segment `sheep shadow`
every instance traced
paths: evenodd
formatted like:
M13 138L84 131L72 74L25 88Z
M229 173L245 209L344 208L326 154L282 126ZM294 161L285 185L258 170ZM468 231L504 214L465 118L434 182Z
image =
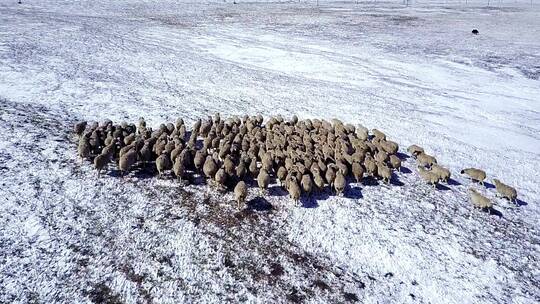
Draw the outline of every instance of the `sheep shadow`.
M114 170L109 170L103 174L111 177L120 178L129 174L127 173L124 175L123 175L122 171L117 169L112 169Z
M487 189L494 189L496 188L493 184L486 182L484 182L484 187Z
M300 198L300 202L303 208L315 208L319 207L317 200L313 195L302 195Z
M482 209L482 211L487 212L491 215L494 215L500 217L498 218L502 218L503 216L502 212L501 212L498 210L492 207L490 208L485 209L487 210Z
M397 186L402 186L406 185L404 183L400 181L399 177L394 173L392 173L389 183L392 185Z
M400 167L400 173L407 174L413 173L412 172L409 168L405 167L401 166L403 167Z
M450 188L442 184L438 183L435 188L438 190L445 191L451 190Z
M260 211L271 211L273 208L272 204L262 196L258 196L248 201L246 205L247 205L247 209L251 210Z
M271 196L284 196L288 195L287 191L284 190L281 186L277 185L273 185L268 188L268 194Z
M406 160L406 159L410 158L410 156L404 153L398 152L397 151L396 156L402 160Z
M206 178L202 175L194 172L193 172L184 175L186 176L183 178L189 182L189 184L196 185L208 184L208 182Z
M133 176L139 179L145 179L154 178L158 177L158 173L157 168L154 167L156 166L150 166L146 165L146 166L142 165L138 165L133 172L134 172ZM168 178L168 177L173 174L167 174L162 178Z
M104 174L111 177L117 178L130 177L134 177L138 179L146 179L155 178L157 175L157 169L149 167L136 166L136 167L131 168L133 169L129 171L124 174L121 170L117 169L113 169L109 170L105 173Z
M317 190L313 191L311 196L316 200L325 200L329 198L331 194L331 190L327 191L326 187L325 189Z
M448 178L447 184L450 186L458 186L462 185L461 183L454 179L450 178L449 180Z
M516 203L515 201L516 206L520 207L523 206L527 206L528 204L528 203L519 199L516 199Z
M347 188L344 194L344 195L346 198L357 199L362 199L364 198L362 193L360 185L352 186L352 185L348 187Z
M379 184L379 182L375 177L371 176L367 176L363 178L362 183L363 185L368 186L378 186Z

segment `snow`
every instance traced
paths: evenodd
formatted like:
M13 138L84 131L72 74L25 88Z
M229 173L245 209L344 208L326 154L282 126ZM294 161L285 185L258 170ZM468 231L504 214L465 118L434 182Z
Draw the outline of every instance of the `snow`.
M363 303L535 303L540 301L540 234L538 230L540 191L535 176L540 164L540 9L535 1L495 2L488 8L485 1L418 2L406 8L399 2L315 3L185 3L181 1L48 1L0 2L0 218L0 302L160 302L344 302L355 297ZM350 184L344 197L336 197L327 192L303 200L305 209L296 207L275 184L270 196L260 197L256 188L249 189L251 204L273 204L273 210L237 210L230 193L222 194L204 185L181 186L174 181L132 175L123 180L112 173L97 180L91 164L78 161L71 127L78 120L134 121L143 115L152 127L182 116L188 123L219 111L222 115L253 114L332 118L383 130L403 148L416 142L451 169L455 183L436 191L421 182L411 158L403 163L409 170L395 175L400 182L390 186ZM487 171L489 181L496 177L517 188L521 204L518 208L496 196L493 187L480 190L495 201L496 216L472 210L466 191L473 185L458 172L470 165ZM480 36L470 35L472 28L479 28Z

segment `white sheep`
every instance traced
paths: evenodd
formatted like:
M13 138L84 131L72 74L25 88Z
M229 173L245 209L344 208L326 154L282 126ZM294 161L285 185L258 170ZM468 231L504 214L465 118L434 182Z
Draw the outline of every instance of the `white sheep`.
M244 181L239 181L235 187L234 190L235 199L237 203L238 208L240 208L241 204L245 202L245 200L247 197L247 187Z
M461 171L461 174L465 174L468 175L471 180L479 182L482 185L484 185L484 181L486 177L486 173L483 170L475 168L466 168Z
M422 166L418 166L419 173L421 177L435 188L436 188L436 186L439 182L440 179L438 175L431 171L427 170Z
M441 166L437 164L433 164L431 167L431 171L439 176L440 180L446 182L444 183L448 183L449 179L450 179L451 173L448 169Z
M301 191L300 187L295 177L290 177L288 181L287 182L287 189L292 200L298 205L299 199L300 199Z
M392 172L390 168L385 164L381 162L378 162L377 165L377 173L380 178L382 178L383 182L387 184L389 184L391 178Z
M475 189L470 188L469 190L469 194L474 207L482 209L486 209L490 210L491 209L493 205L491 201L486 197L477 192Z
M426 167L430 167L434 164L437 164L437 162L436 158L423 152L417 155L417 161L421 166Z
M501 181L497 179L493 179L494 184L499 195L513 202L517 202L517 190L514 188L501 182Z
M164 171L168 170L172 167L171 165L171 161L169 157L166 153L162 153L156 160L156 166L158 173L159 177L161 177L164 172Z
M337 195L342 196L343 194L343 192L346 186L346 180L342 170L340 170L336 173L335 178L333 184L335 190Z
M389 156L389 162L392 168L398 170L400 173L401 171L401 159L395 155L393 154Z
M424 149L421 147L417 145L413 144L407 148L407 150L415 159L419 154L424 153Z
M270 177L268 173L265 169L261 169L257 177L257 182L260 189L263 193L267 191L270 181Z
M97 171L97 175L99 178L101 170L106 167L110 160L110 156L107 154L98 154L94 159L94 165Z

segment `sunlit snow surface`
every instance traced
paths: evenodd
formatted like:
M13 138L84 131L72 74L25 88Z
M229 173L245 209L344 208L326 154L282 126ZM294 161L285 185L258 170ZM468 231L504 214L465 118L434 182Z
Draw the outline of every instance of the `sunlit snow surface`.
M24 1L20 6L14 1L0 1L0 303L157 302L344 302L357 300L364 303L535 303L540 301L540 234L538 230L540 190L537 174L540 167L540 3L498 3L490 8L457 3L406 7L398 3L323 3L319 8L307 3L184 4L173 1ZM410 158L392 186L350 184L343 198L325 192L303 200L304 208L295 207L282 190L273 186L269 196L260 197L257 189L250 188L250 210L237 210L230 193L224 195L204 185L181 186L176 181L134 173L123 180L113 171L98 180L90 164L77 159L72 124L80 120L136 121L142 115L153 126L182 117L189 123L219 111L222 115L253 114L332 118L381 129L404 148L413 143L421 145L452 171L455 182L436 191L421 181ZM490 181L496 177L517 188L520 200L519 208L495 196L493 187L480 190L495 201L496 215L473 211L465 190L474 185L458 174L461 169L472 166L486 170ZM471 34L472 28L480 29L478 37Z

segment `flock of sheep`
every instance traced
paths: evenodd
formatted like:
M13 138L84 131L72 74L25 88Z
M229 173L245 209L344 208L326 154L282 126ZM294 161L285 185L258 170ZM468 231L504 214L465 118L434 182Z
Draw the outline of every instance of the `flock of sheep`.
M343 193L350 175L360 184L366 177L377 178L388 184L392 178L392 170L400 170L401 160L398 154L399 147L397 143L388 139L384 133L374 128L370 133L367 128L344 123L337 119L329 121L316 119L299 120L295 115L288 121L279 116L271 117L264 125L262 116L231 117L225 120L217 114L204 120L198 119L189 131L181 117L175 123L161 124L158 130L150 129L143 118L139 119L138 125L125 123L115 124L109 120L100 124L81 122L74 125L74 132L79 136L78 155L83 159L93 160L98 175L114 161L123 175L130 171L136 164L155 166L160 177L169 170L178 179L183 180L190 174L200 174L221 189L233 189L235 198L240 207L247 197L247 182L254 179L261 190L266 192L272 177L276 179L296 203L303 194L324 189L327 185L339 195ZM437 163L436 158L425 153L424 149L413 144L406 150L416 159L419 174L426 182L434 186L441 182L448 183L451 175L450 171ZM468 192L475 207L491 210L491 200L472 188ZM516 190L494 178L497 193L514 202L518 199ZM482 185L487 176L484 171L474 168L468 168L460 171Z

